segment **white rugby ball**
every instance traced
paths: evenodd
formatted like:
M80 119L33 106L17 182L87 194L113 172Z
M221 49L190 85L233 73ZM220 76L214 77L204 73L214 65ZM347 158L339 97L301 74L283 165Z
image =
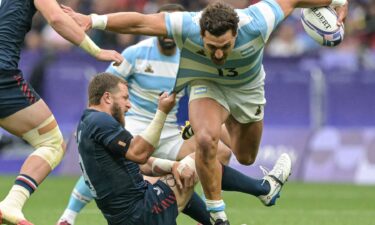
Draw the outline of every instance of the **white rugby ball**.
M338 26L337 23L338 17L335 10L328 6L326 7L312 8L308 8L302 9L301 18L302 23L304 28L308 35L320 44L324 46L328 46L331 47L336 46L341 43L344 38L344 26Z

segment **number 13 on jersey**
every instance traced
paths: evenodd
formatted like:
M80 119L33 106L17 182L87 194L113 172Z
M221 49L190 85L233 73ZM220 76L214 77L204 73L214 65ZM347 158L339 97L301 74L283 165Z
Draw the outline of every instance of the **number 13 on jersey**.
M225 76L229 77L233 77L238 76L238 71L236 71L236 68L217 68L218 72L218 75L222 77Z

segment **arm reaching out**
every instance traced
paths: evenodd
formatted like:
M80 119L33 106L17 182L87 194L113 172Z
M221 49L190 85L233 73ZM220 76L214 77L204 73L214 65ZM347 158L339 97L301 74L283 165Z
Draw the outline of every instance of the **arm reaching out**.
M97 29L103 29L111 31L118 33L131 34L145 35L156 36L166 36L167 32L165 23L164 18L164 13L150 14L143 14L135 12L126 12L114 13L100 16L95 14L87 15L75 12L74 10L67 6L62 5L62 10L66 13L80 25L84 30L88 30L92 28Z
M286 18L295 8L311 8L316 7L331 6L336 9L339 18L338 22L341 26L342 23L345 19L347 15L348 11L348 1L346 0L276 0L282 9Z
M115 65L119 65L123 61L123 57L117 51L100 49L70 17L64 13L62 9L59 6L56 1L46 0L34 0L35 7L38 9L47 21L56 31L58 33L67 40L76 45L80 47L87 52L99 60L106 61L114 61Z

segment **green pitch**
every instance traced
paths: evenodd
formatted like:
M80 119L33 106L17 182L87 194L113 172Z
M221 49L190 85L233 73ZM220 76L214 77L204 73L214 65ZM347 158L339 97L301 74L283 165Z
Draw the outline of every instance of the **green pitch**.
M290 182L284 189L276 206L269 208L263 206L256 198L242 194L225 192L224 197L227 207L227 213L230 219L232 225L342 225L375 225L375 186L360 186L337 184L312 184L296 183ZM54 225L66 206L71 190L77 179L76 177L57 177L51 176L42 184L25 207L24 212L28 219L37 225ZM78 217L76 225L105 225L106 223L100 212L96 208L95 203L90 203L82 212ZM0 199L4 198L13 181L14 177L6 177L2 176L0 179ZM196 223L184 216L180 216L178 220L178 224L185 225L196 225Z

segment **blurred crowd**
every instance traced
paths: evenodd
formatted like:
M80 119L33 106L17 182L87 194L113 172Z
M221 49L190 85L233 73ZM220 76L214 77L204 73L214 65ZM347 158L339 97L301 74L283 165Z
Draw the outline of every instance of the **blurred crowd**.
M300 21L300 10L295 10L293 14L285 21L282 24L272 36L266 50L266 55L277 57L285 57L298 56L306 54L313 55L318 55L327 66L334 65L341 65L345 69L357 70L359 67L366 68L375 69L375 0L349 0L350 4L349 14L345 23L345 38L343 43L337 47L332 49L324 48L315 43L304 31ZM184 0L63 0L58 2L67 5L80 12L87 13L95 13L100 14L123 11L134 11L146 13L155 13L160 5L168 3L178 3L184 5L188 11L199 11L205 7L211 0L198 0L194 1ZM69 50L72 46L63 39L52 29L47 25L45 21L40 15L35 15L33 27L25 39L25 49L42 49L64 51ZM102 47L116 49L120 51L126 47L139 41L142 37L131 35L122 35L106 32L94 30L89 33L95 42ZM260 0L224 0L237 8L244 8L259 1Z

